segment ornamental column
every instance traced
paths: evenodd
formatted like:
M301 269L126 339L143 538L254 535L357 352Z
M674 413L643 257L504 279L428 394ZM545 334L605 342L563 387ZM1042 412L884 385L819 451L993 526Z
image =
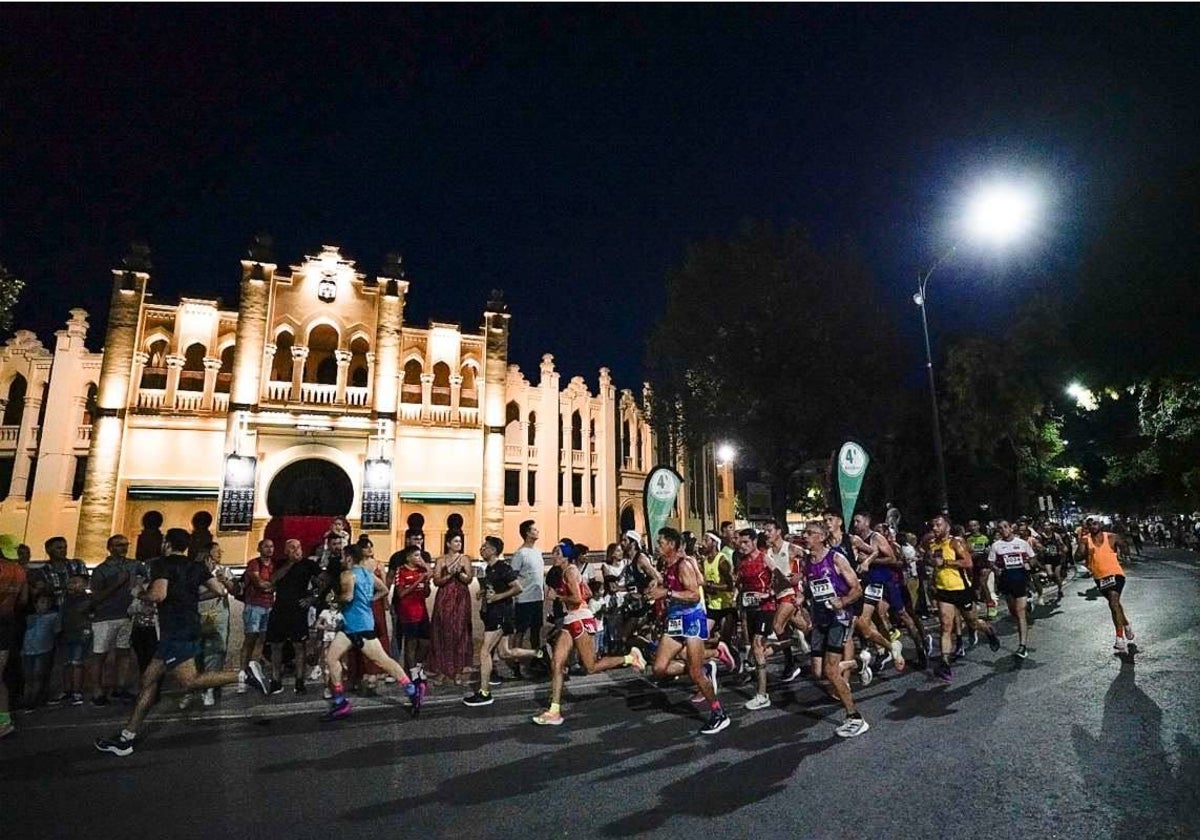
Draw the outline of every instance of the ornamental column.
M291 389L289 399L294 402L299 402L303 399L302 385L306 360L309 354L309 348L305 346L293 346L292 351L293 364Z
M422 421L429 422L431 414L431 404L432 386L434 378L434 374L430 373L421 373L421 417Z
M42 383L31 376L25 398L16 445L14 465L9 494L12 498L24 499L29 489L29 481L34 459L37 455L39 433L37 431L38 418L43 401L42 396ZM30 454L31 447L34 451Z
M373 361L369 378L371 385L370 402L377 418L393 421L397 419L399 388L401 337L405 299L409 284L404 279L398 256L389 254L381 276L376 279L380 290L377 306L377 326L374 347L368 357L369 365Z
M149 354L143 351L134 352L130 388L134 396L131 402L135 407L139 405L141 383L145 366L149 360Z
M450 388L450 417L451 423L457 425L460 421L460 417L459 413L461 396L461 389L463 378L460 374L451 374L449 378Z
M175 406L178 387L181 376L181 372L186 360L184 356L176 354L170 354L165 357L165 364L167 368L166 387L163 406L163 410L173 410Z
M348 376L348 370L352 355L351 351L338 349L334 351L334 356L336 363L337 370L336 375L335 398L335 404L341 405L345 405L346 401L346 391Z
M203 390L201 404L201 410L206 412L212 410L217 375L221 366L220 358L206 356L203 360L204 371Z
M113 271L113 284L108 321L83 493L81 500L75 554L85 558L105 557L107 538L113 533L115 508L118 502L118 481L122 450L125 413L129 402L131 380L139 321L149 279L148 249L143 246L134 248L124 262L126 268Z

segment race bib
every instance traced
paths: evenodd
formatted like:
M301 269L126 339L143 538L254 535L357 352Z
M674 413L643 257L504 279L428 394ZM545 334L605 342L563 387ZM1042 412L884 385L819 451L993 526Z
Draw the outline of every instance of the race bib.
M870 599L875 600L881 599L883 594L883 585L879 583L875 583L867 586L865 590L865 596Z
M1115 587L1116 583L1116 576L1108 576L1097 580L1098 589L1102 591L1108 589Z
M1004 555L1004 568L1012 570L1020 569L1024 568L1024 563L1022 555Z
M811 591L814 598L819 601L826 601L832 599L835 595L835 591L831 582L825 578L813 580L810 584Z
M763 597L762 593L754 592L743 592L741 602L743 607L750 608L756 608L761 604Z
M682 635L683 631L683 621L682 617L673 617L668 619L667 624L666 631L668 635Z

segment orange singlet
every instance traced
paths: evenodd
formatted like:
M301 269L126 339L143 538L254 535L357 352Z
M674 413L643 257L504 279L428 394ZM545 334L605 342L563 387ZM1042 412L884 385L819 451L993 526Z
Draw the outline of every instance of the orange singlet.
M1118 560L1116 552L1112 546L1112 539L1113 535L1107 532L1102 532L1100 541L1096 542L1090 534L1085 534L1083 538L1087 541L1088 549L1088 567L1092 577L1098 580L1109 576L1118 575L1124 576L1124 572Z

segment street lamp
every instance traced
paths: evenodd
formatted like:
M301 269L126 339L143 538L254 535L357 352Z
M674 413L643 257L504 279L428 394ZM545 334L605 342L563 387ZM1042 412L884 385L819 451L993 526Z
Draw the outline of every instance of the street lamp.
M732 464L737 455L735 447L726 442L715 445L713 450L714 464L714 472L718 472L727 465ZM713 531L718 533L720 526L720 518L718 508L719 499L717 482L715 480L712 484L712 491Z
M1009 184L994 184L980 189L973 197L967 208L965 219L965 236L974 241L983 241L995 246L1005 245L1024 234L1031 227L1034 216L1035 202L1030 192ZM949 507L945 463L926 309L928 283L934 271L958 250L961 240L946 249L924 272L918 272L918 288L913 300L921 311L931 403L933 438L938 476L939 510L947 513Z

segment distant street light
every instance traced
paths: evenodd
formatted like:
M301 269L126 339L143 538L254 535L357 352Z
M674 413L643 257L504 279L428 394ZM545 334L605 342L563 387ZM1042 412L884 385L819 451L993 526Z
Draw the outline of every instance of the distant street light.
M730 443L723 443L718 445L716 452L716 456L719 467L730 463L736 458L736 450Z
M965 237L973 241L983 241L994 246L1003 246L1027 232L1032 226L1035 215L1035 197L1028 191L1009 184L992 184L978 189L967 206L965 217ZM926 309L928 283L933 272L959 248L961 239L945 251L923 272L918 272L918 289L912 300L920 308L926 354L928 379L930 388L933 437L938 476L939 507L942 512L948 512L948 493L944 455Z

